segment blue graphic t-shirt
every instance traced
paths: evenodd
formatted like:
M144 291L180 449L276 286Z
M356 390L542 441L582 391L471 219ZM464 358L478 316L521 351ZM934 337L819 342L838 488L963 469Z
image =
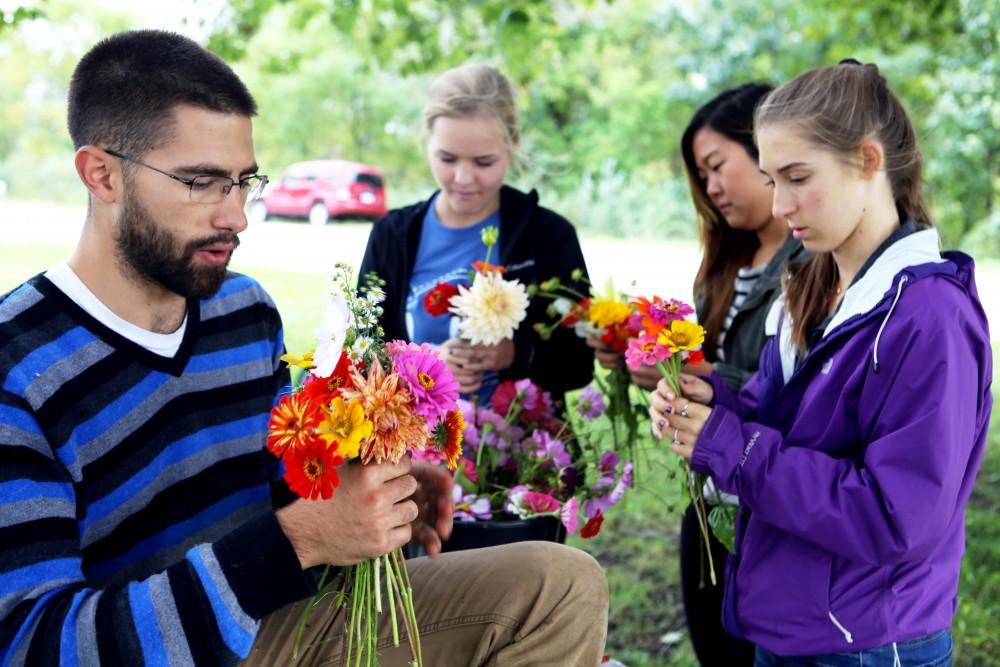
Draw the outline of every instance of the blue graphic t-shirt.
M425 215L405 307L405 316L407 332L411 341L418 343L440 344L453 337L457 337L457 318L449 314L433 317L424 309L423 298L439 283L444 282L456 285L469 285L473 262L485 260L486 250L481 238L482 230L491 225L500 228L499 210L472 226L465 228L453 228L443 225L435 212L436 196ZM482 398L488 398L497 384L497 373L489 372L485 374L483 388L476 393ZM494 247L491 256L491 263L499 262L500 247L499 242Z

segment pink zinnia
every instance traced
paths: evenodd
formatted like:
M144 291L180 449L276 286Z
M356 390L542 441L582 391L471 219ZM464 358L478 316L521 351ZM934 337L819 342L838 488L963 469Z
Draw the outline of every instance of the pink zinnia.
M659 344L656 337L644 333L638 337L630 340L628 348L625 353L627 366L633 371L637 371L643 365L653 366L672 355L668 346Z
M555 515L560 512L560 502L551 495L530 490L526 485L518 485L511 489L503 510L524 519L536 516Z
M579 505L577 497L573 497L563 505L560 513L560 517L562 522L565 527L568 534L575 534L579 526Z
M395 372L402 378L413 395L415 403L414 411L427 420L429 429L433 428L455 405L459 395L459 385L445 363L438 356L437 352L426 343L419 345L394 341L387 344L386 349L393 359Z

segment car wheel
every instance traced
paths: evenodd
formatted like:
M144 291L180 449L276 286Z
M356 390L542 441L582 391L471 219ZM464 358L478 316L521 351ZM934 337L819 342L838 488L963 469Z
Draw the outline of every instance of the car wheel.
M324 226L328 221L330 216L326 205L321 202L316 202L310 209L308 215L308 220L311 225L318 226Z
M269 217L269 213L266 204L262 201L258 200L251 205L249 212L249 220L251 224L260 223L266 221Z

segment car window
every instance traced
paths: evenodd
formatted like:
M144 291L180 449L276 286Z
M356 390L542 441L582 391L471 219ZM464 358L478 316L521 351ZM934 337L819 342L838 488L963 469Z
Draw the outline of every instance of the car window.
M373 174L360 173L355 175L355 181L364 184L377 188L381 188L383 185L383 181L381 177Z

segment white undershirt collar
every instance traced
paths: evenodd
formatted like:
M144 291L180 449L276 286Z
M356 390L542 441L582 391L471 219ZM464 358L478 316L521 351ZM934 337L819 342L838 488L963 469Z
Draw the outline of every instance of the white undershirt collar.
M157 333L149 331L123 319L114 313L84 284L66 262L47 271L44 276L70 298L76 304L102 324L125 338L158 355L169 358L175 356L183 340L187 322L187 312L177 330L168 334Z

